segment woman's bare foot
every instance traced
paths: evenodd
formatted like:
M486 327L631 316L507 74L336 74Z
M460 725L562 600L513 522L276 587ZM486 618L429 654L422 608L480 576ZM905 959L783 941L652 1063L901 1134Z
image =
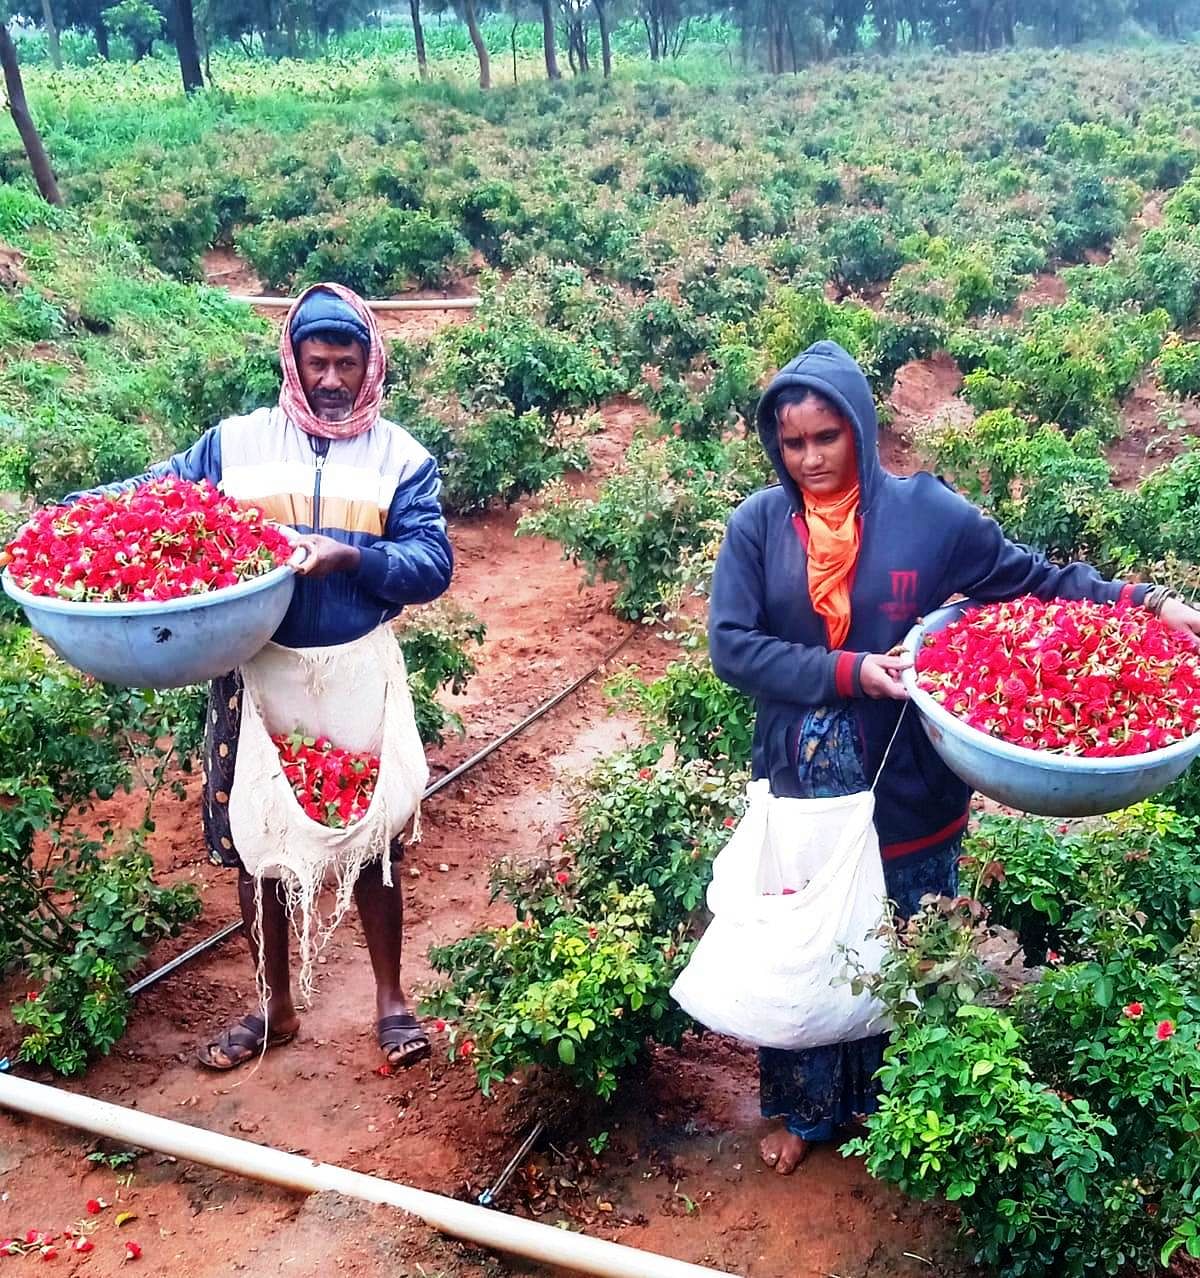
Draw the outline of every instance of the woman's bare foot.
M780 1175L788 1175L794 1172L805 1159L809 1149L808 1143L803 1139L791 1133L784 1127L779 1127L767 1135L760 1143L760 1155L763 1161Z

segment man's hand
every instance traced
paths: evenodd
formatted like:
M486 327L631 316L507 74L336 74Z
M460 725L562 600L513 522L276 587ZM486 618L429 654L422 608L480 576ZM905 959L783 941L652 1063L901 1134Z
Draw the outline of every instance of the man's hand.
M334 573L355 571L360 563L360 553L358 548L319 534L303 534L295 537L295 549L289 561L300 575L321 578Z
M870 654L864 658L860 671L860 682L864 695L876 699L907 699L908 695L900 681L899 674L912 665L912 659L906 655Z
M1169 598L1164 602L1159 618L1172 629L1190 632L1194 636L1200 636L1200 612L1179 599Z

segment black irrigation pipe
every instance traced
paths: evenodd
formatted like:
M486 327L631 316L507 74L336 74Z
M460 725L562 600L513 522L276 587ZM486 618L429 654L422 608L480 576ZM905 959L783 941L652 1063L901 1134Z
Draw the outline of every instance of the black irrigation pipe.
M483 761L513 738L543 717L598 674L622 649L636 631L631 630L601 661L507 731L428 787L423 794L422 801L428 800ZM162 980L193 959L205 953L241 930L243 925L241 920L235 920L129 986L126 992L131 998Z

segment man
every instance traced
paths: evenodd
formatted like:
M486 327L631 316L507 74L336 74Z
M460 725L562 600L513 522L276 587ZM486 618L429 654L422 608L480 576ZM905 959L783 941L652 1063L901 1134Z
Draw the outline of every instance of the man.
M434 460L403 428L379 416L387 358L374 318L357 294L327 283L307 290L290 310L281 338L283 385L277 406L221 422L185 452L152 469L150 477L173 475L196 482L205 478L239 501L258 506L271 518L296 530L303 554L293 599L273 641L291 649L352 643L395 617L405 605L428 602L446 591L452 573L452 553L439 503L440 480ZM288 946L289 932L284 903L269 879L263 897L261 949L256 927L255 878L246 871L232 839L228 814L242 707L241 679L235 671L212 684L207 722L204 826L212 860L237 871L240 906L252 956L270 988L265 1016L248 1013L198 1050L198 1063L214 1070L229 1070L294 1037L300 1024L291 992ZM409 1008L400 981L402 917L401 887L378 861L364 868L354 890L375 978L378 1041L390 1068L409 1066L430 1054L430 1040Z

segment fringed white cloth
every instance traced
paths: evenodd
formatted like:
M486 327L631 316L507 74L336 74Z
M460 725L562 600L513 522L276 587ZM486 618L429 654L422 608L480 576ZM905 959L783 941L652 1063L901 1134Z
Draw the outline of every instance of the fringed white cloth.
M242 669L244 694L236 767L229 802L231 834L247 872L257 880L256 895L260 936L263 881L278 880L300 948L299 999L311 1003L316 958L350 905L357 880L364 867L379 859L385 884L392 884L389 845L411 824L410 843L419 839L419 804L428 780L428 768L416 723L403 655L392 628L383 626L353 643L325 648L291 649L271 644ZM309 819L296 799L271 736L298 730L309 736L327 736L337 747L379 754L379 774L367 813L353 825L335 830ZM323 917L318 909L318 896L327 882L333 890L332 910ZM264 1010L268 993L261 963L256 977Z

